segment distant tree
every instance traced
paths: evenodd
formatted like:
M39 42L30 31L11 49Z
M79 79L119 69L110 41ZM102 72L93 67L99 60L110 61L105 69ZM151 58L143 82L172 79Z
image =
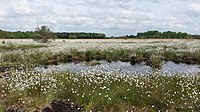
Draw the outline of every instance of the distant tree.
M129 38L134 38L135 36L134 35L130 35Z
M178 32L177 34L177 32L169 31L164 32L160 32L156 30L154 31L141 32L137 33L137 38L198 38L198 36L190 35L187 33Z
M143 36L143 33L139 32L138 34L137 32L137 37L140 38Z
M77 39L77 36L73 34L70 34L69 37L69 39Z
M161 36L161 32L160 32L156 30L154 31L149 31L141 33L142 32L138 33L137 32L137 37L138 37L141 38L139 37L144 38L159 38Z
M48 26L42 25L44 26L39 27L38 25L35 29L36 37L33 39L39 42L44 42L42 43L48 42L49 39L54 39L54 35L53 34Z
M177 34L177 38L189 38L189 35L186 33L178 32Z
M54 33L54 35L58 38L67 39L71 38L76 39L76 38L79 39L102 39L106 38L106 35L105 34L97 33L92 33L78 32L68 32L70 33L64 32L60 33L58 32L59 33Z
M168 31L167 32L163 32L162 35L163 37L168 38L176 38L177 37L177 33L176 32Z

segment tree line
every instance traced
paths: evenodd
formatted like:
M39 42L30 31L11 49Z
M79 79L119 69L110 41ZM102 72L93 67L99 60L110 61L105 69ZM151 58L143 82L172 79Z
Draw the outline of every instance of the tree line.
M36 33L32 31L23 32L19 31L15 32L12 32L0 30L0 38L7 39L22 39L33 38L37 36L37 33Z
M87 33L83 32L77 33L68 33L64 32L62 33L54 33L54 34L57 38L66 39L105 39L106 37L106 35L101 33Z
M51 37L61 39L97 39L114 38L168 38L187 39L192 38L196 39L200 39L200 35L193 35L183 32L174 32L172 31L160 32L156 30L154 31L140 32L136 34L138 35L130 35L115 37L106 37L106 35L102 33L94 33L76 32L58 32L54 33L50 31L50 29L46 26L41 26L41 28L37 26L35 31L25 31L27 32L19 31L13 32L0 30L0 39L34 39L40 37L38 38L45 37ZM47 31L42 31L44 30L49 30ZM43 32L45 33L42 33ZM49 35L46 35L47 34Z
M141 32L137 33L137 36L135 37L140 38L175 38L179 39L180 37L180 39L193 38L199 38L200 40L200 35L193 35L183 32L174 32L172 31L160 32L156 30L154 31Z
M69 33L65 32L61 33L60 32L56 33L51 33L53 32L47 34L51 34L54 35L50 37L61 39L102 39L106 38L106 35L101 33L91 33L79 32L75 33L75 32L70 33L69 31ZM3 39L31 39L38 38L38 35L45 35L45 33L41 33L46 31L38 31L36 28L36 31L28 31L24 32L20 31L12 32L0 30L0 38Z

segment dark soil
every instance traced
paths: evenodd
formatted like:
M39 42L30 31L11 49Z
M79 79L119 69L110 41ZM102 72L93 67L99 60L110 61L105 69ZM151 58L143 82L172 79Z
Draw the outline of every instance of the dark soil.
M40 109L38 109L32 112L82 112L83 110L83 108L76 105L73 105L68 102L67 103L63 101L59 101L55 100L51 102L50 106L47 107L42 110ZM17 105L19 106L9 106L3 111L8 112L29 112L29 110L25 110L27 109L23 106Z
M53 103L49 104L52 106L44 108L42 111L43 112L82 112L82 107L75 106L68 103L66 103L62 101L57 101L55 100L51 102Z
M21 106L9 106L6 108L7 109L3 111L7 112L28 112L26 109Z
M12 67L0 67L0 73L5 73L3 72L9 71L16 68Z
M27 68L26 67L18 66L0 66L0 73L3 73L14 70L20 70L18 71L22 70L26 70Z
M26 68L24 67L11 66L1 67L0 65L0 78L8 78L10 75L12 70L18 70L18 71L22 70L26 70Z

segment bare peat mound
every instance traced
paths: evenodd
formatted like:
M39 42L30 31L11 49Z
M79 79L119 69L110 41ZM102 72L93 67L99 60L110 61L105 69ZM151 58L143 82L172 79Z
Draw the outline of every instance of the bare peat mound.
M75 106L68 103L66 103L62 101L58 101L54 100L55 101L52 101L50 105L52 106L48 107L47 107L42 110L42 112L82 112L83 107L82 109L82 107Z

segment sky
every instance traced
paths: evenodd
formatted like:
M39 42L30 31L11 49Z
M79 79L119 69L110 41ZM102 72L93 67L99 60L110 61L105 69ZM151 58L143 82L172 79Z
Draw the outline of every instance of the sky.
M138 32L142 32L150 30L154 30L165 31L187 32L191 34L200 34L200 0L0 0L0 29L10 31L34 31L36 26L46 25L50 27L53 32L95 32L104 33L108 36L118 36L134 34L134 35Z

